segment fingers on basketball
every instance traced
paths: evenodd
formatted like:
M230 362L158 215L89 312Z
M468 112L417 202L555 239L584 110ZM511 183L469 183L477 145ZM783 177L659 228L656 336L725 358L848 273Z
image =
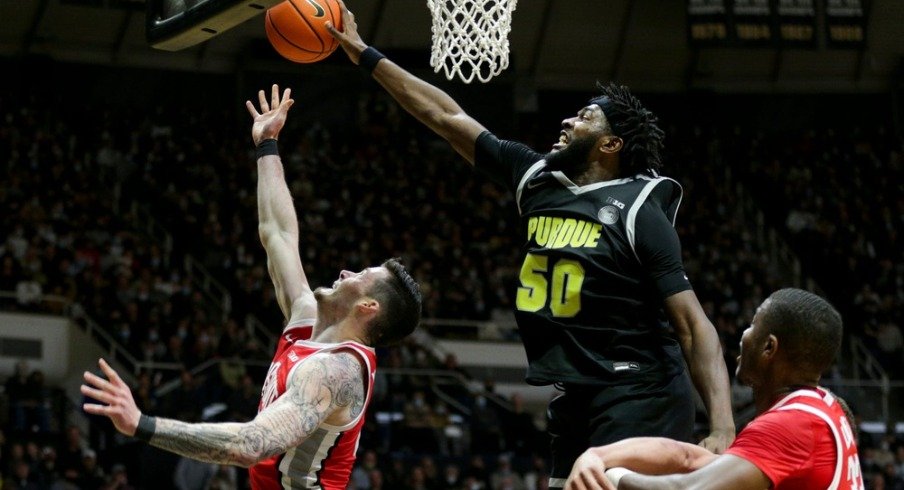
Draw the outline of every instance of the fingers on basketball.
M343 24L343 9L339 0L287 0L267 10L265 17L265 26L268 39L275 50L286 59L299 63L313 63L326 58L338 48L339 42L331 33L327 23L331 23L337 31L341 31Z

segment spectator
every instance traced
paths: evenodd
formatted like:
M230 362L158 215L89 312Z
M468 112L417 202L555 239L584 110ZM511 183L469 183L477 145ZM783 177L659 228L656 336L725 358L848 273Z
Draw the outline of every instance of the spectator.
M11 425L12 430L16 432L26 431L30 414L28 396L29 398L29 376L28 365L25 360L21 360L16 363L14 373L5 381L5 393L8 399Z
M503 433L507 451L513 452L515 456L524 457L531 456L540 447L537 443L540 436L540 432L536 425L532 414L525 411L523 398L518 392L511 395L510 400L512 407L511 413L505 414L503 418Z
M227 404L230 410L230 414L229 419L241 422L253 419L257 412L260 399L260 391L259 387L255 385L251 375L247 373L241 376L239 386L228 395Z
M219 465L199 461L184 457L179 457L173 476L173 483L178 490L207 490L209 484L217 473L219 469Z
M128 481L128 476L126 467L121 464L114 464L111 469L110 475L106 484L103 488L103 490L136 490ZM218 489L221 490L227 490L225 489Z
M879 354L880 354L878 359L884 368L893 376L904 371L902 361L904 361L904 337L899 326L889 321L884 321L879 326L876 336Z
M370 490L385 490L389 488L384 483L383 471L377 468L372 470L369 474L369 478Z
M29 376L23 401L27 414L30 414L28 423L31 424L30 431L41 433L46 433L50 431L51 427L51 396L49 388L45 384L45 379L43 371L39 369L34 369Z
M93 450L88 448L83 451L81 475L77 481L77 486L82 489L97 489L102 488L106 483L107 479L102 467L98 466L97 453Z
M525 490L525 486L522 477L512 468L510 456L506 455L498 456L496 469L492 473L490 478L492 490Z
M410 469L404 490L427 490L430 488L428 484L424 470L420 465L413 465Z
M15 462L13 472L8 481L4 481L4 488L8 483L10 490L42 490L41 488L31 475L31 470L29 464L24 461Z
M65 439L57 454L57 466L60 472L68 481L75 482L81 477L83 465L82 462L83 453L88 447L82 436L81 428L71 425L66 428L64 435Z
M471 453L489 454L498 453L501 448L502 438L501 425L498 412L493 406L491 406L484 395L480 394L475 396L472 407L470 431L471 437Z
M434 416L432 408L428 403L424 392L419 390L413 393L411 401L405 404L403 427L405 436L401 437L406 447L417 453L435 453L438 448L434 430Z
M167 395L163 400L163 411L166 415L177 419L191 422L200 420L203 406L195 377L190 371L183 369L180 374L180 383L178 387ZM171 338L179 338L175 336Z
M39 281L32 275L26 275L17 283L15 287L17 303L22 309L31 311L37 309L43 297L43 290Z
M541 457L535 455L532 459L531 465L524 475L525 486L527 490L538 490L545 487L548 483L548 477L549 475L545 460Z
M205 490L237 490L238 486L237 477L237 472L235 466L219 465L216 472Z
M462 486L462 477L460 469L458 465L454 463L449 463L444 468L443 477L438 488L442 490L459 490Z
M473 485L477 485L478 488L483 488L487 489L491 488L490 483L490 473L482 456L473 452L468 466L465 472L465 488L472 488Z
M370 490L370 472L377 468L377 453L372 449L367 449L356 463L350 479L350 490Z

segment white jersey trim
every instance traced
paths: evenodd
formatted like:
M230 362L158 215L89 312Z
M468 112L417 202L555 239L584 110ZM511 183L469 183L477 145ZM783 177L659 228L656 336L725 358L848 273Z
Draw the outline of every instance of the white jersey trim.
M549 477L548 487L551 489L559 489L564 488L565 484L566 484L567 480L563 478L557 478Z
M626 232L630 247L636 258L640 261L640 257L637 253L635 244L636 240L636 217L641 207L658 184L664 181L671 181L680 186L675 180L667 177L658 177L654 179L647 177L640 176L638 177L649 181L644 187L638 195L628 212L626 220ZM677 208L675 215L671 221L673 227L677 217ZM680 206L681 197L679 197L678 205Z
M802 390L797 390L787 395L774 404L770 409L776 409L780 408L794 398L803 397L815 398L823 400L828 406L832 406L836 400L834 398L828 391L820 389L820 391L826 392L824 396L818 392L811 389L800 389Z
M294 365L287 374L286 380L291 379L296 369L316 355L343 349L353 350L357 356L363 359L367 370L367 388L365 394L365 407L357 417L347 424L341 426L337 426L325 423L321 423L317 430L325 432L325 437L321 440L316 453L312 459L308 468L304 470L292 466L304 462L296 459L298 446L293 447L285 452L278 466L281 478L281 482L284 489L302 488L307 489L319 489L317 473L322 469L322 464L329 455L329 451L337 442L344 432L355 427L366 414L366 402L372 394L374 380L371 361L363 350L374 351L369 347L353 342L346 342L335 344L331 344L300 340L295 344L306 344L314 346L322 346L321 350L310 355ZM293 481L301 482L302 487L293 487ZM355 442L356 450L360 440L360 434Z
M516 204L520 215L522 214L521 205L521 197L523 189L527 181L541 169L547 165L545 159L541 159L530 167L528 169L519 181L516 191Z
M364 361L367 374L367 388L365 392L365 408L359 413L357 417L347 424L340 426L336 426L322 422L321 427L329 428L331 431L342 432L353 428L365 415L367 407L367 403L372 393L374 377L371 373L373 368L369 359L364 353L357 350L361 348L371 349L365 346L362 346L356 343L348 342L350 343L340 344L329 350L349 349L353 350Z
M296 344L302 343L320 345L324 346L322 349L310 355L294 365L287 374L286 381L292 378L295 370L314 356L323 353L327 353L342 349L350 349L359 357L364 361L367 372L367 388L365 394L365 401L368 400L372 392L374 380L374 376L371 375L372 371L372 366L369 358L363 352L359 352L358 349L365 349L373 351L373 349L354 342L350 342L335 344L319 344L315 342L305 341L296 341ZM357 417L347 424L340 426L333 425L321 422L320 427L326 428L333 432L340 432L348 430L354 427L366 413L366 403L365 408Z
M283 455L278 467L281 483L284 490L306 489L315 490L321 489L318 473L323 469L323 463L329 455L330 449L335 446L341 434L323 429L324 435L309 461L298 455L299 446L292 447Z
M577 185L572 181L561 171L555 171L551 172L554 177L574 194L577 195L599 189L604 187L628 183L636 179L649 180L649 177L639 175L629 178L622 178L599 182L582 186Z
M798 410L807 412L820 418L828 425L833 435L836 448L836 465L833 479L827 490L836 490L839 486L841 479L844 460L844 455L841 435L838 432L834 423L825 412L812 406L800 403L793 403L776 408L778 410ZM817 395L816 398L822 398Z

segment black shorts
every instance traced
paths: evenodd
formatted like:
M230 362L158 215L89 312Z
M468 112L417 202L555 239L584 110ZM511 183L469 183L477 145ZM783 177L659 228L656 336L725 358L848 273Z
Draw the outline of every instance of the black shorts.
M686 372L662 383L648 383L602 387L566 385L564 392L550 402L547 412L547 430L550 437L552 462L550 477L550 488L562 488L576 459L588 448L607 444L631 437L650 436L666 437L690 443L694 433L695 414L694 389Z

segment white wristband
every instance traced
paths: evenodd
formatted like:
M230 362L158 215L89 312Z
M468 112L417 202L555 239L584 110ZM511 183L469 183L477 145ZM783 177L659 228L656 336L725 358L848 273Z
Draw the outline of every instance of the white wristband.
M606 476L613 485L617 488L620 480L624 476L628 474L635 474L635 472L622 467L615 467L606 470L605 473Z

